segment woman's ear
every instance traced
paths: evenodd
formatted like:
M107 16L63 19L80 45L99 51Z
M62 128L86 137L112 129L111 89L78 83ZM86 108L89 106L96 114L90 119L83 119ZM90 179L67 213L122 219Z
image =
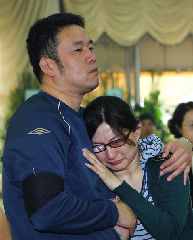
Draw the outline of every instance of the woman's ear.
M43 73L44 71L44 74L49 75L47 76L53 77L55 75L54 70L55 68L54 63L55 63L52 59L46 58L41 58L39 64L39 65L41 69Z
M137 138L137 142L139 140L141 133L141 127L142 125L140 121L135 131Z
M177 123L176 125L175 123L175 127L180 134L182 134L182 128L178 127Z

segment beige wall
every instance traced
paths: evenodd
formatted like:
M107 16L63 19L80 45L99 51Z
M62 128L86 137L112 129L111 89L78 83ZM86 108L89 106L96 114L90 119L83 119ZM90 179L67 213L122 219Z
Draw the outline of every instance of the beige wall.
M166 46L159 44L156 42L151 40L147 41L143 41L141 44L141 68L144 72L145 71L152 69L169 70L177 70L175 69L180 68L183 70L192 70L193 72L193 38L189 37L182 43L175 46Z

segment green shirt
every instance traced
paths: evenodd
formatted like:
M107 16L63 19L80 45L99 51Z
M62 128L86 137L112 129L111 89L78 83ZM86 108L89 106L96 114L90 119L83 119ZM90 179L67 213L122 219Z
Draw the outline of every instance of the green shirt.
M178 176L170 182L167 181L167 177L169 174L160 177L159 173L160 171L160 166L164 161L155 161L155 157L154 160L150 159L148 160L147 165L150 175L149 182L150 180L150 191L155 205L153 205L148 201L138 192L129 185L125 181L119 186L113 192L118 195L122 201L129 205L143 225L148 232L153 237L157 240L189 240L193 239L193 215L192 208L190 202L189 180L185 187L183 181L183 173Z

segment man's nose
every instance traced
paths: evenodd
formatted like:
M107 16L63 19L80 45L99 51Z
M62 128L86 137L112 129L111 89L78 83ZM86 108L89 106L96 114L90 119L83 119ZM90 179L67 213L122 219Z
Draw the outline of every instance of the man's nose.
M96 62L96 57L94 53L95 52L93 52L89 49L87 49L86 55L87 53L86 58L86 59L88 63L91 62Z

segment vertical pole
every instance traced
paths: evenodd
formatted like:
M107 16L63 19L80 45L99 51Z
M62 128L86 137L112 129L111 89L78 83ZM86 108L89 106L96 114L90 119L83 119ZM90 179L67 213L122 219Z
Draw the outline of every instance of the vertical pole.
M134 47L134 71L135 87L135 103L136 105L140 105L140 73L141 69L140 58L140 43L137 43Z
M125 67L126 77L127 89L128 97L131 97L131 87L130 72L131 65L130 56L130 47L126 47L125 52L125 64L126 62Z
M57 0L59 1L60 13L65 13L66 11L65 7L64 0Z

